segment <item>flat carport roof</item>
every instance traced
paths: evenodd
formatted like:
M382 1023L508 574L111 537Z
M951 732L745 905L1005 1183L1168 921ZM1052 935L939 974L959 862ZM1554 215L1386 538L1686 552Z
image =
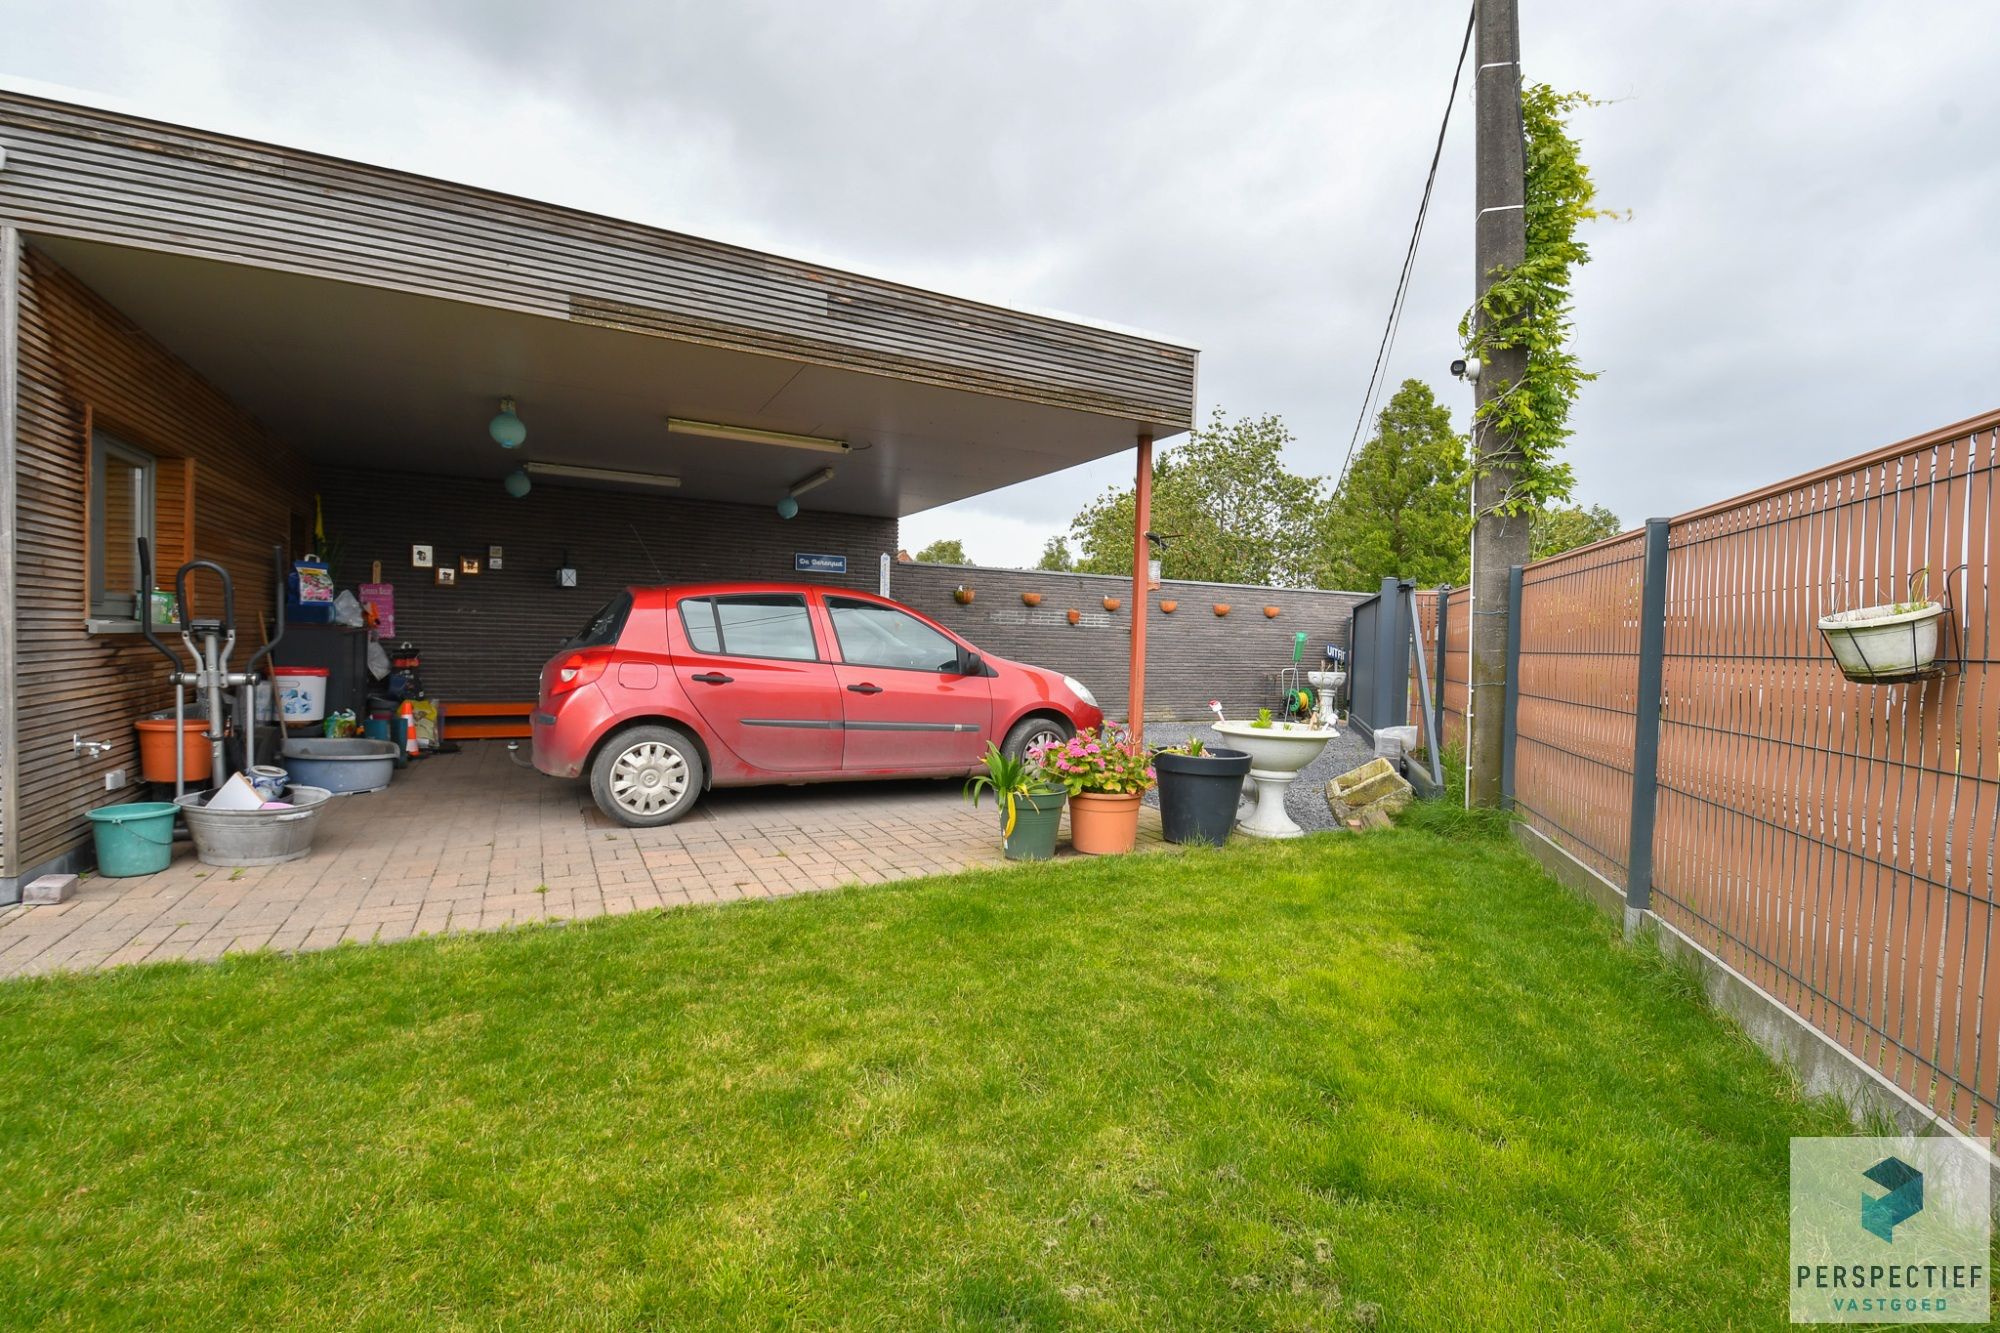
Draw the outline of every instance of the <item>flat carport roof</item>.
M832 461L836 476L809 500L825 510L897 517L1103 457L1192 425L1196 352L1154 338L972 302L562 208L310 154L9 93L0 93L0 224L13 226L279 434L315 457L355 465L498 478L527 459L675 475L688 498L775 503L790 482ZM794 449L670 434L669 416L846 440L855 451L838 460ZM499 398L513 397L530 432L523 450L501 451L485 432Z

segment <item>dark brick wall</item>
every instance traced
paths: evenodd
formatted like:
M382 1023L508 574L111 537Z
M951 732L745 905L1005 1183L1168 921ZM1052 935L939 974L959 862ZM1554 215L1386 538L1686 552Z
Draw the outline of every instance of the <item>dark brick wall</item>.
M1150 596L1147 626L1147 717L1165 719L1205 719L1209 699L1220 699L1230 716L1243 716L1273 701L1276 671L1290 663L1294 633L1307 632L1306 664L1318 665L1325 643L1347 645L1351 608L1368 594L1167 581ZM975 567L900 563L893 567L891 594L995 654L1064 671L1088 684L1110 716L1127 713L1131 615L1131 579L1106 576L1060 574ZM976 594L970 606L959 606L951 593L962 583ZM1023 604L1022 592L1041 592L1042 602L1032 609ZM1119 610L1107 613L1102 598L1119 598ZM1216 602L1232 606L1226 618L1213 614ZM1067 623L1070 608L1083 613L1079 626ZM1160 603L1177 601L1177 612L1163 615ZM1276 619L1264 616L1266 605L1280 608Z
M384 580L395 587L396 637L419 645L429 692L445 700L510 701L532 698L540 669L560 641L579 629L591 612L625 586L722 579L804 580L876 590L880 554L897 550L896 520L802 510L794 520L781 520L771 506L731 505L640 493L562 487L539 481L529 495L516 501L495 481L326 469L317 470L329 535L344 543L336 578L344 588L367 580L370 561L381 560ZM431 544L439 562L478 557L483 572L446 589L410 565L410 546ZM793 552L845 554L850 573L844 578L793 573ZM580 576L576 589L559 588L555 572L566 554ZM502 571L486 570L487 550L495 544L505 551Z

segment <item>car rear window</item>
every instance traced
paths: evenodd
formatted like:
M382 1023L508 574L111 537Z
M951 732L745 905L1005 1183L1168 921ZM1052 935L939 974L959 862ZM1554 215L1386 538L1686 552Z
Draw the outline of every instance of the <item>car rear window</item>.
M691 645L699 652L790 660L817 660L818 652L804 596L795 594L747 594L730 596L684 599L679 606Z
M614 645L618 641L632 605L630 593L622 593L594 613L588 622L565 646L573 648Z

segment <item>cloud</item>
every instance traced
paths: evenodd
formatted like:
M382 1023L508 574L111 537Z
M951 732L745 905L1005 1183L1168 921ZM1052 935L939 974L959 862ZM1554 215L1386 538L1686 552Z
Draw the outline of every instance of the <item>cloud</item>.
M1333 473L1345 452L1410 226L1466 15L1460 6L1086 2L967 7L903 0L827 5L476 0L276 7L231 0L169 6L71 3L58 22L43 3L0 0L5 72L111 93L134 109L760 246L975 297L1078 313L1183 339L1203 348L1201 408L1285 416L1298 469ZM1577 282L1577 350L1600 373L1575 414L1579 496L1637 520L1695 506L1997 405L1992 322L2000 255L1989 236L2000 207L1999 11L1990 5L1727 3L1651 7L1550 0L1523 13L1526 74L1615 100L1576 123L1605 202L1634 216L1590 229L1595 260ZM1390 378L1427 377L1463 421L1468 397L1442 373L1472 284L1470 90L1462 92ZM1129 459L1114 459L909 520L907 535L964 535L980 561L1031 560L1082 499L1129 479Z

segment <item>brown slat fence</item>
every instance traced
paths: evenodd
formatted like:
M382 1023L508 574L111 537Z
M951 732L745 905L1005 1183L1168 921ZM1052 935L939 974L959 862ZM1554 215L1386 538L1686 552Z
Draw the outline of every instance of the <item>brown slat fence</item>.
M2000 676L1994 676L1993 568L2000 551L2000 412L1994 412L1660 524L1658 764L1634 774L1635 739L1654 723L1639 700L1648 534L1636 532L1524 567L1521 574L1512 800L1526 823L1815 1025L1942 1118L1971 1133L1992 1136L2000 1097L2000 932L1994 890L1996 832L2000 832ZM1840 676L1815 626L1825 612L1896 600L1917 568L1949 606L1946 651L1963 654L1940 677L1901 685L1857 685ZM1456 602L1447 609L1444 666L1447 727L1463 723L1468 618ZM1652 814L1651 877L1629 884L1634 808Z

